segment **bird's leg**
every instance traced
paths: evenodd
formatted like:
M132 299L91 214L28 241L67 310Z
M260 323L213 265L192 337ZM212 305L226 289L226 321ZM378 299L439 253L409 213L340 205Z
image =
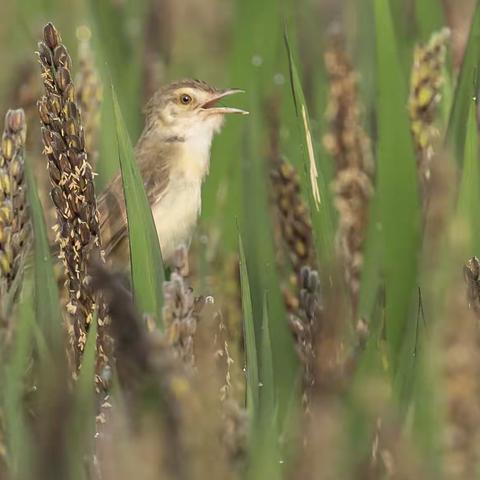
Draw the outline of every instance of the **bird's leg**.
M175 271L183 277L187 277L190 271L189 269L188 248L183 244L176 249L174 256L173 265Z

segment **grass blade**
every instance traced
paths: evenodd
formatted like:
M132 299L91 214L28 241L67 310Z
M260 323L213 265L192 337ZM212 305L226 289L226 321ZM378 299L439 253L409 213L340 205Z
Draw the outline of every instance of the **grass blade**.
M129 229L130 253L132 279L135 302L140 312L154 314L160 326L163 301L162 287L164 279L164 269L159 242L152 214L145 191L142 179L135 161L134 153L113 85L112 86L112 95L117 136L119 161L122 175Z
M290 80L298 127L301 133L301 143L303 162L302 176L303 191L308 192L308 201L312 221L314 237L317 248L317 253L320 257L323 265L328 266L334 257L334 240L335 234L333 218L334 218L333 209L330 197L330 190L321 165L318 161L312 138L309 115L299 75L286 31L284 38L289 62Z
M415 0L415 13L416 21L419 31L419 36L421 41L427 41L433 32L437 31L446 25L442 2L438 0Z
M471 251L465 252L466 258L474 255L480 253L480 218L478 214L478 207L480 204L480 168L478 154L479 139L476 115L476 101L470 96L469 114L467 124L464 152L463 170L459 193L457 209L457 213L462 223L462 230L466 235L466 244Z
M252 418L256 416L258 412L259 402L259 378L257 349L251 296L250 287L244 250L241 236L239 236L239 252L240 270L241 290L243 317L243 323L246 358L247 396L247 407Z
M401 350L416 282L420 226L420 216L417 181L416 161L406 105L407 92L401 65L399 58L389 4L383 0L375 0L375 16L377 44L378 105L377 109L378 131L377 164L378 171L377 184L377 192L380 211L379 214L384 242L383 256L383 266L385 274L386 294L386 333L394 372L398 366L398 357Z
M140 86L142 69L140 61L143 44L141 36L142 32L141 25L146 2L142 1L129 1L118 4L108 1L87 0L95 26L94 30L97 49L101 54L103 61L107 61L115 84L118 88L122 110L126 116L126 123L130 134L135 137L140 131ZM140 28L135 31L135 39L129 24L133 20L138 21ZM132 9L130 4L135 4L136 8Z
M260 350L261 359L260 366L260 380L261 384L260 393L260 407L262 411L262 416L272 419L274 415L275 404L274 389L274 372L272 350L270 335L270 326L267 296L265 293L263 305L262 328L262 334Z
M35 181L28 161L25 165L27 177L27 191L34 233L34 287L36 322L43 333L48 348L56 351L62 348L63 324L62 318L59 307L59 294L54 271L51 260L51 255L50 250L43 213L43 208L40 202Z
M32 293L33 285L29 279L25 279L23 292L19 307L19 318L12 348L12 356L5 368L5 383L2 388L2 393L5 419L7 451L7 459L12 478L28 478L27 472L31 461L30 440L26 424L25 413L22 407L22 403L24 395L24 376L29 364L32 347L34 317L34 297Z
M446 139L448 144L452 147L459 165L463 163L467 120L468 119L470 103L476 80L477 71L480 60L480 0L476 6L470 29L469 39L466 48L462 66L458 80L453 102Z

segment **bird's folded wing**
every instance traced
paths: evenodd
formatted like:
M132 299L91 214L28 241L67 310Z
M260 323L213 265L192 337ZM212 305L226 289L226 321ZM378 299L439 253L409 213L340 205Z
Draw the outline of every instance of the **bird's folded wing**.
M127 221L127 216L121 175L118 173L98 199L97 206L99 217L101 243L107 257L123 239L128 236ZM155 162L151 163L152 152L148 152L151 161L144 155L137 153L137 159L140 172L143 179L148 201L151 207L162 198L167 188L169 179L167 162L163 160L167 157L163 155L156 155Z
M122 179L119 173L108 186L104 192L100 196L97 201L97 208L99 216L100 233L102 246L107 256L127 234L127 216L123 191Z

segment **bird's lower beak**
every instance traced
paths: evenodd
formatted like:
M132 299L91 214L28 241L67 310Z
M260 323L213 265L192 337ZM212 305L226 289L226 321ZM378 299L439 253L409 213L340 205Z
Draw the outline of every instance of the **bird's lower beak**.
M209 100L200 106L201 109L206 111L210 114L237 114L248 115L249 112L241 109L221 106L217 106L218 102L225 97L238 93L244 93L244 90L238 89L229 89L213 94Z

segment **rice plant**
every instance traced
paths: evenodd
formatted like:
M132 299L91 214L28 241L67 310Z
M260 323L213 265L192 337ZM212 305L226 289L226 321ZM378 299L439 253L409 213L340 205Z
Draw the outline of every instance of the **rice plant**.
M11 479L279 479L474 479L480 474L480 385L478 381L480 301L480 172L478 119L480 2L473 0L364 0L337 2L322 0L191 0L3 1L0 10L0 105L5 115L0 145L0 478Z

